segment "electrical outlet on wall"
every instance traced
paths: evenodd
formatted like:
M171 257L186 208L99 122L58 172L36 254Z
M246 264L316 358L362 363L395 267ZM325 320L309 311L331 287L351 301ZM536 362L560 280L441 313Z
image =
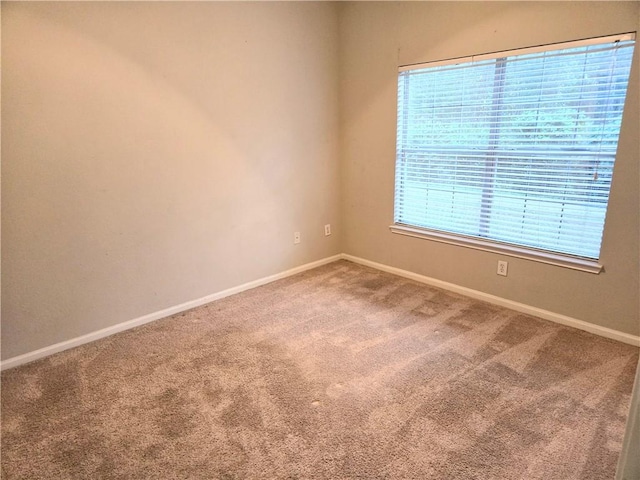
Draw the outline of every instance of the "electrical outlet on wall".
M326 224L324 227L325 236L327 236L331 235L331 226L330 224Z
M508 266L508 262L506 261L498 261L498 263L497 274L503 276L507 276Z
M301 241L301 236L300 232L294 232L294 244L299 244Z

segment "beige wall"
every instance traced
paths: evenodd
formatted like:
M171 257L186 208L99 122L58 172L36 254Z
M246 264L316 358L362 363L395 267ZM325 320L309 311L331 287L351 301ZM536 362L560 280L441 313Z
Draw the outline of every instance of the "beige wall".
M393 207L397 66L401 65L637 30L640 4L633 2L531 2L409 2L353 3L343 5L340 12L342 173L344 238L343 252L579 319L634 335L640 334L639 309L639 157L639 59L637 47L624 117L601 256L606 272L597 275L506 257L509 262L509 277L496 276L498 255L390 233L388 227L393 223Z
M635 59L603 247L604 273L598 276L509 258L509 278L495 276L497 255L391 234L395 144L396 66L402 64L633 30L638 28L640 5L630 2L612 3L359 2L336 5L324 2L248 3L12 3L2 2L2 359L6 359L189 301L318 259L343 252L638 335L639 129L638 54ZM298 230L304 235L301 245L292 245L292 232ZM322 225L332 223L335 234L324 238Z
M332 4L310 3L60 3L2 3L2 276L2 358L6 359L173 306L340 252L338 142L337 9ZM302 244L293 246L293 231L302 231ZM323 225L331 222L335 234L325 238Z

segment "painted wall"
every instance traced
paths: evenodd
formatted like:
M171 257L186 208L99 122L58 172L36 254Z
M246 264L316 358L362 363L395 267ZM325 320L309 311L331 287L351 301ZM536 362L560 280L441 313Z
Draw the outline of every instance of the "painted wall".
M9 358L189 301L340 252L338 121L338 23L336 6L323 3L166 3L2 2L2 359ZM293 246L293 231L302 231L302 244ZM325 238L323 225L331 222L334 234Z
M495 276L497 255L392 234L396 103L396 65L636 30L640 21L640 4L632 2L468 2L344 2L210 3L206 2L2 3L2 356L3 360L343 252L639 336L639 274L639 63L636 51L602 252L606 272L596 275L510 258L508 278ZM302 231L302 244L293 246L292 232ZM335 234L325 238L322 226L331 222Z
M639 306L639 157L639 126L640 45L636 50L623 122L601 255L606 272L596 275L390 233L389 227L393 222L397 65L402 65L637 30L640 8L637 2L350 2L340 6L340 67L341 135L344 241L343 252L565 315L634 335L640 335ZM495 275L499 257L509 261L509 277Z

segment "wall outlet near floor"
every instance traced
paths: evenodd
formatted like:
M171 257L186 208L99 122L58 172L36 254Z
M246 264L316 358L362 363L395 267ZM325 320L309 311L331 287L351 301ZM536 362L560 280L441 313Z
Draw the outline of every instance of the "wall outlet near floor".
M299 244L301 241L301 236L300 232L294 232L294 244Z
M506 261L498 261L497 273L498 275L507 276L508 268L508 262Z
M331 226L330 224L326 224L324 227L325 236L327 236L331 235Z

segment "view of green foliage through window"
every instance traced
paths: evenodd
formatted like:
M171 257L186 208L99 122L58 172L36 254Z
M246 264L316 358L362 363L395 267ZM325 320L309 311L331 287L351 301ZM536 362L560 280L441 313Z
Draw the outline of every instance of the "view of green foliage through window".
M560 45L521 54L517 51L476 61L400 68L398 80L398 115L395 216L395 224L440 231L598 260L633 50L634 40L627 37L578 45Z

